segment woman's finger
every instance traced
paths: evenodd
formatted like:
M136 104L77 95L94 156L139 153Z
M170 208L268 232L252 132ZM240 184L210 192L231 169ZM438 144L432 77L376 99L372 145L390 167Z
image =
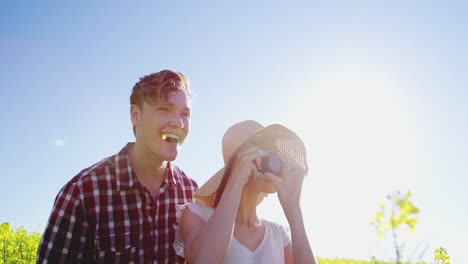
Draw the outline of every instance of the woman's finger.
M272 173L268 172L267 172L263 174L263 178L264 177L269 180L273 182L274 182L274 183L277 187L281 184L282 180L280 177Z

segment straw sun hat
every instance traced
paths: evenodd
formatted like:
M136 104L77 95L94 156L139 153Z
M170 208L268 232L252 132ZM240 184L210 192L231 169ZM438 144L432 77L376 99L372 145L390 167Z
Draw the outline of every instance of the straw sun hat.
M306 157L306 151L303 143L299 137L292 131L281 125L275 124L265 127L255 121L247 120L235 124L228 129L225 133L222 140L222 148L224 163L226 166L233 155L243 144L250 143L261 149L275 153L280 157L283 163L291 161L295 163L307 173L308 167ZM217 196L217 191L223 178L225 166L217 172L203 185L195 192L194 196L195 200L210 207L213 207Z

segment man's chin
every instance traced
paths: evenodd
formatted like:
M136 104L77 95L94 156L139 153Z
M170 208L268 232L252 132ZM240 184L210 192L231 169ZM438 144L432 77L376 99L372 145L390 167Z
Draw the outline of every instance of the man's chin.
M176 154L172 154L166 155L165 160L171 162L176 160L177 156L178 153L174 153Z
M166 159L166 161L171 162L172 162L176 160L175 156L174 158L170 158Z

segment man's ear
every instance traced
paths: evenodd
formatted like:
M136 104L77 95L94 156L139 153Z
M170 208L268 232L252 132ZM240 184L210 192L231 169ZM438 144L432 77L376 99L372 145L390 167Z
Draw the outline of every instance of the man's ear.
M130 108L130 114L132 123L134 127L138 127L139 126L140 116L141 110L139 106L135 104L132 104Z

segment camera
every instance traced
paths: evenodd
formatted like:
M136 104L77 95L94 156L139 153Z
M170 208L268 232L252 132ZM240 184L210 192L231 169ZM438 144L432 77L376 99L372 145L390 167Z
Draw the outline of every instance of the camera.
M282 161L280 157L276 154L268 151L262 150L261 153L261 159L260 166L258 169L259 172L264 173L269 172L274 174L275 175L279 176L281 175L282 165Z

